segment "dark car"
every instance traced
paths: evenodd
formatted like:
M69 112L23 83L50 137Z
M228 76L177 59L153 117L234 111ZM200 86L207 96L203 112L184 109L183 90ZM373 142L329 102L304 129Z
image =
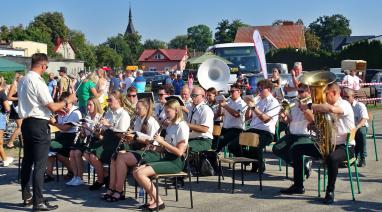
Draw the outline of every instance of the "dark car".
M144 79L145 77L146 83L147 84L151 84L152 80L156 77L155 76L159 75L159 73L155 71L144 71L143 74Z
M194 78L194 82L198 82L197 75L197 70L191 69L185 69L184 71L183 69L182 78L184 81L188 81L188 74L191 72L192 73Z
M156 75L154 79L151 82L151 91L153 92L157 92L160 86L164 85L167 78L169 78L169 76L167 75Z

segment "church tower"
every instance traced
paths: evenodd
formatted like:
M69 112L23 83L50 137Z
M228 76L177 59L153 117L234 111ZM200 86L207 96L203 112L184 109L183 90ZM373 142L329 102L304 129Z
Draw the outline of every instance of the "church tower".
M132 19L131 6L129 8L129 21L125 32L125 36L129 34L134 34L136 33L135 29L133 25Z

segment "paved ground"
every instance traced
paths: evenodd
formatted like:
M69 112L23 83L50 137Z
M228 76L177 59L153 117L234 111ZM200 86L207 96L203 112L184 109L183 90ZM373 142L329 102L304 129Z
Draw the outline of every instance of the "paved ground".
M328 206L321 204L322 199L317 197L317 167L305 184L306 194L290 196L279 194L279 190L291 185L290 179L285 179L285 166L282 171L278 171L277 161L272 154L267 154L267 163L265 175L263 181L263 191L260 191L257 175L246 171L245 176L246 181L243 187L239 183L235 194L230 193L231 185L230 170L225 169L225 179L222 184L222 190L217 190L217 177L203 177L198 185L195 178L192 183L194 202L194 211L300 211L382 211L382 161L376 161L372 142L368 139L368 151L367 166L360 169L360 174L362 194L356 194L356 201L352 202L349 182L346 169L341 169L336 186L336 201L334 205ZM115 203L108 203L100 200L100 192L89 192L87 186L73 187L65 186L62 177L59 183L53 182L45 185L45 197L54 204L59 204L59 211L107 211L128 210L135 211L134 205L138 203L134 198L134 186L128 186L127 195L127 200ZM15 181L17 177L17 165L6 168L0 167L0 211L18 211L31 210L31 208L22 208L20 202L20 186ZM179 202L175 201L174 190L169 190L169 195L164 197L166 204L166 211L190 211L189 192L185 190L179 190ZM381 110L372 111L376 116L376 126L378 134L382 133L382 121ZM382 160L382 140L377 140L379 155ZM289 175L292 176L292 169L289 167ZM160 189L160 194L164 195L164 189Z

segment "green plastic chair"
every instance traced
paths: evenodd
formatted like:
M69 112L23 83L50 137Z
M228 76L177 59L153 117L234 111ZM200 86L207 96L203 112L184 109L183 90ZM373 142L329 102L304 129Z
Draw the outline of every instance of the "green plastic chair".
M350 158L349 153L349 141L354 140L355 134L356 133L355 129L352 129L350 133L349 132L347 136L346 149L346 161L343 162L347 165L349 178L350 179L350 183L352 195L352 200L355 201L354 189L353 184L353 179L351 167L353 165L355 170L358 193L359 195L361 192L360 183L359 179L359 175L357 165L357 161L356 157ZM318 170L318 197L322 196L321 195L321 168L322 166L324 170L323 177L324 175L324 186L323 190L325 191L326 187L326 167L323 163L322 160Z
M374 144L375 156L376 161L380 160L378 158L377 146L376 141L375 129L374 122L374 118L373 114L369 112L368 114L369 116L369 120L371 120L371 127L372 131L370 135L369 133L366 138L369 139L373 139Z

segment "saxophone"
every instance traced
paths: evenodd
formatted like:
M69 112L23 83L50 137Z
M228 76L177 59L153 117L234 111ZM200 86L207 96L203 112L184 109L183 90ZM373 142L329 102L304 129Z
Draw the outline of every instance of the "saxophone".
M333 117L328 113L315 113L313 126L311 126L311 136L314 143L317 148L325 161L329 155L334 149L335 145L335 138L334 133L335 133L333 121ZM304 73L300 79L301 83L309 86L311 93L312 103L317 104L326 104L326 97L325 90L328 85L336 81L336 77L333 73L326 71L313 71Z

